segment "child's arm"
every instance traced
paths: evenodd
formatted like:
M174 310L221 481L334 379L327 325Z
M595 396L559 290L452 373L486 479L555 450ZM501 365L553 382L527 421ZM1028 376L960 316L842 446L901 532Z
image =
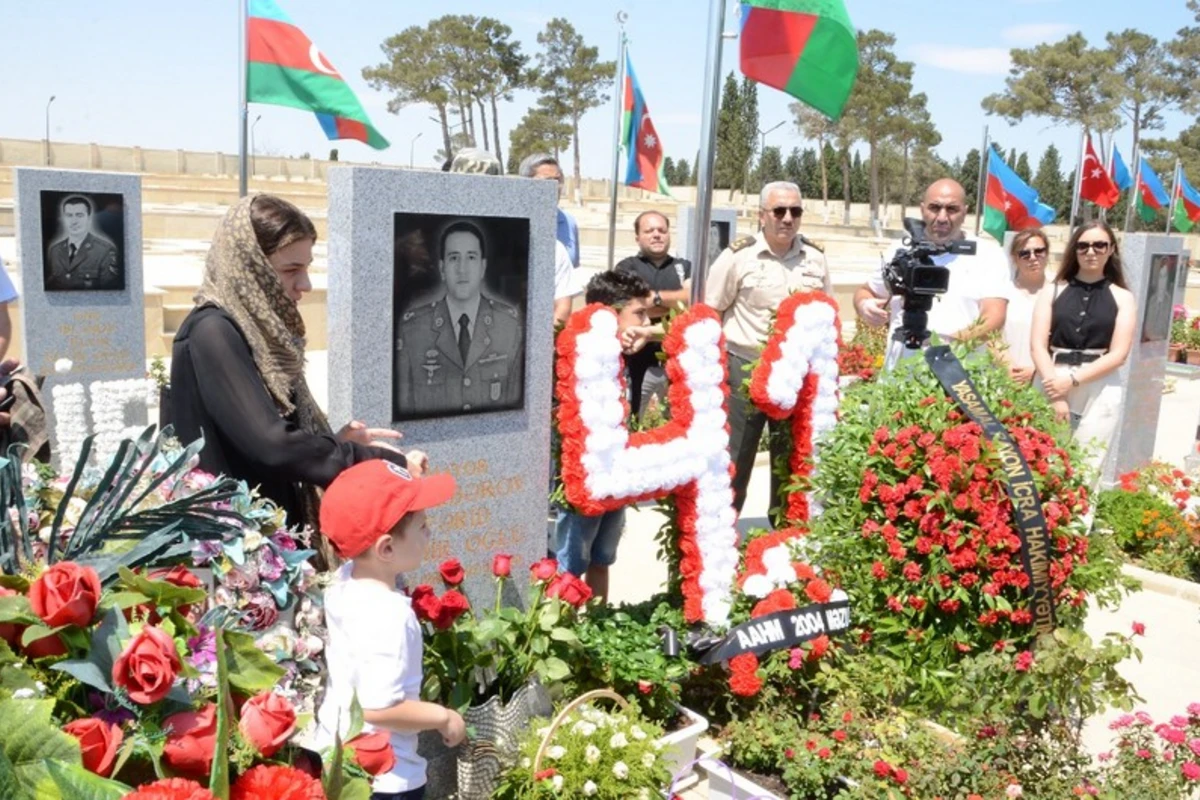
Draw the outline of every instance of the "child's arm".
M381 709L363 709L363 720L371 725L401 732L419 732L427 730L437 730L442 736L445 744L449 747L457 746L465 737L465 722L459 713L433 703L414 700L404 700L392 706Z

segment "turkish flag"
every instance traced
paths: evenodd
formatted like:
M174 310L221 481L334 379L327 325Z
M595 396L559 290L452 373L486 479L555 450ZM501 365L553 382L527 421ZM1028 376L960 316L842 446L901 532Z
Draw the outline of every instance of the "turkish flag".
M1081 168L1080 198L1094 203L1106 209L1112 208L1119 198L1120 191L1113 180L1109 172L1097 156L1089 135L1086 141L1086 149Z

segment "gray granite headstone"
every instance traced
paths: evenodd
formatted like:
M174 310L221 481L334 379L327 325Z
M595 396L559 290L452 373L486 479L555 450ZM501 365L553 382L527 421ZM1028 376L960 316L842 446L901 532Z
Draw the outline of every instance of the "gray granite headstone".
M1101 486L1111 486L1119 475L1148 463L1153 457L1165 376L1171 312L1179 280L1186 280L1188 257L1183 237L1158 234L1125 234L1120 243L1123 269L1129 289L1133 292L1138 306L1138 318L1130 354L1119 373L1125 396L1120 419L1101 473Z
M74 384L85 387L91 432L93 383L146 378L146 372L140 176L131 174L27 168L15 168L17 245L22 269L22 332L25 364L34 375L47 377L43 392L50 407L56 386ZM145 395L125 408L125 424L132 427L146 424ZM67 358L72 364L68 373L56 374L56 364Z
M713 208L711 212L710 230L712 234L708 251L709 265L719 256L722 250L737 238L737 211L731 208ZM694 255L691 251L692 246L691 229L695 225L696 211L695 206L682 206L678 213L678 231L673 237L681 257L694 261Z
M556 186L551 182L508 177L418 172L366 167L337 167L329 172L329 412L335 428L354 418L373 426L390 424L404 432L403 446L428 452L432 471L451 471L459 482L455 499L429 513L432 538L421 573L408 577L410 584L430 583L441 589L436 567L444 558L457 557L467 570L466 592L473 603L491 604L496 594L490 567L494 553L513 554L513 585L524 591L530 564L546 555L550 440ZM458 327L441 298L446 292L439 270L443 236L454 221L465 216L485 232L487 262L481 303L464 372L457 336ZM524 351L511 347L513 319L523 325ZM524 374L523 393L512 382L513 373Z

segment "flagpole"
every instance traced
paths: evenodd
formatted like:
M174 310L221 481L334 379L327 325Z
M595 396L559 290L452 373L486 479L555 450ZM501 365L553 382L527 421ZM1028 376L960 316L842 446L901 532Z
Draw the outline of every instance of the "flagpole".
M1115 130L1110 137L1109 145L1106 155L1106 160L1103 166L1106 174L1116 186L1116 179L1113 173L1113 156L1115 148ZM1101 208L1100 215L1101 220L1107 222L1107 208Z
M239 0L239 21L238 26L239 60L238 70L239 82L239 104L238 109L239 123L239 197L245 197L248 192L248 169L247 152L248 130L247 75L247 55L248 51L247 38L247 0Z
M978 175L977 194L977 202L975 206L976 221L975 228L975 237L979 236L981 229L984 212L984 203L986 195L986 183L988 179L989 143L989 128L985 123L983 134L983 142L981 151L981 163Z
M1127 204L1126 216L1124 226L1124 230L1127 234L1131 231L1133 216L1136 205L1141 196L1140 192L1141 172L1140 141L1133 151L1133 158L1135 166L1132 191L1132 195Z
M717 117L719 107L721 59L724 39L725 0L710 0L708 38L704 72L699 159L697 166L695 227L689 232L692 238L690 251L694 254L692 269L691 303L695 305L703 302L708 260L708 247L713 187L713 170L715 153Z
M1177 157L1175 164L1172 177L1172 187L1167 211L1166 234L1170 236L1176 204L1179 186L1179 173L1181 162Z
M629 16L623 11L619 11L616 16L619 28L618 55L614 96L614 136L610 199L607 262L608 270L614 266L614 261L620 163L626 55L626 43L623 25Z
M1068 231L1072 230L1075 226L1075 221L1079 207L1080 192L1081 188L1083 163L1085 143L1087 136L1087 131L1085 127L1081 132L1077 161L1077 168L1075 172L1075 179L1073 189L1073 193L1070 216L1068 222Z

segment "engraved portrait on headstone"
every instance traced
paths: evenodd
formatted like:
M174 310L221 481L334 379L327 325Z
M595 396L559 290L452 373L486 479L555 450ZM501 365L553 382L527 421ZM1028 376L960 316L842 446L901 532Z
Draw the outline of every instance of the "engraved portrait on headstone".
M1141 335L1141 342L1161 341L1168 338L1172 319L1173 297L1178 268L1178 256L1173 254L1156 254L1151 257L1150 262L1146 298L1146 310Z
M529 277L529 225L527 219L400 213L394 215L393 329L394 333L393 412L394 421L434 418L522 408L524 394L526 293Z
M40 194L43 264L43 287L45 291L123 291L126 283L125 257L122 248L125 226L123 197L119 194L43 190Z
M709 229L708 254L708 261L709 267L730 243L730 222L726 220L714 220L710 221Z

